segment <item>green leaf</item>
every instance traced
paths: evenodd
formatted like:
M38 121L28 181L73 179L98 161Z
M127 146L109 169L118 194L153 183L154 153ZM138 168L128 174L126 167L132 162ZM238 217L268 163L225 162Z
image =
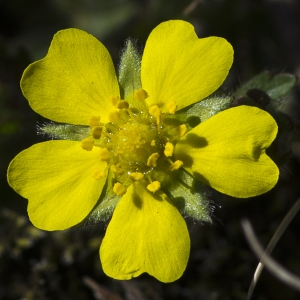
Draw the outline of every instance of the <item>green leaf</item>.
M296 78L294 75L282 73L274 76L269 72L263 72L250 80L241 86L235 93L235 97L240 97L246 94L248 90L255 88L256 89L260 89L264 91L273 99L277 99L285 96L295 87L296 83Z

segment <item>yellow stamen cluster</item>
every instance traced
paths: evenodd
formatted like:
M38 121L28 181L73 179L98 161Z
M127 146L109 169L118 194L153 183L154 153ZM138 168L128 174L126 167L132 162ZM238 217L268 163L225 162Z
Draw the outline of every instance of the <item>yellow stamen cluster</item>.
M156 105L150 106L148 109L144 101L148 96L147 92L143 89L139 89L134 92L134 99L140 102L137 107L130 107L129 103L118 96L111 98L111 103L115 109L108 113L109 123L105 124L100 124L100 116L93 116L89 119L88 123L91 128L90 136L82 140L82 148L90 152L94 147L98 147L99 155L99 159L108 164L103 170L97 169L93 171L92 175L97 181L107 177L108 173L114 182L113 191L116 195L121 196L125 194L127 189L134 181L143 180L148 180L147 189L153 193L157 192L161 187L161 183L168 177L167 173L177 170L183 166L183 162L179 160L174 162L171 158L173 155L175 142L187 132L187 126L183 124L175 128L167 123L167 115L175 113L178 107L175 101L170 101L166 106L168 113L162 113L161 109ZM160 181L156 180L152 181L151 177L156 177L159 176ZM169 162L169 167L165 164Z

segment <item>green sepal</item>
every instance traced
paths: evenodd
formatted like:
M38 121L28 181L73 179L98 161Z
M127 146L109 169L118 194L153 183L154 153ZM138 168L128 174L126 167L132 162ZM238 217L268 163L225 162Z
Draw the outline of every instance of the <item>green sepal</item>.
M296 83L296 77L293 75L284 73L273 76L270 72L263 72L250 80L241 86L235 93L235 97L240 97L247 94L247 91L251 89L259 89L264 91L273 99L277 99L286 96L295 87Z
M92 225L96 224L100 222L106 221L111 217L114 210L116 206L121 198L122 197L118 196L113 192L114 178L115 177L113 172L109 172L108 174L106 183L99 199L97 203L89 215L82 221L80 225L82 226L87 225Z
M203 184L197 180L185 170L182 168L178 170L171 172L167 172L168 168L167 163L164 168L164 172L161 171L155 172L154 177L161 182L161 189L170 199L178 209L182 215L191 217L196 220L201 222L205 222L212 223L210 206L212 195L212 189L208 186Z
M66 140L79 141L85 138L90 135L90 127L86 126L76 125L63 124L59 124L51 122L52 123L47 123L37 127L38 131L38 134L46 135L53 139Z
M186 123L190 128L190 129L198 125L211 117L217 113L229 108L233 98L232 96L225 96L213 95L208 98L198 102L192 105L177 112L174 116L168 114L168 118L173 118L182 123Z
M132 109L134 107L138 109L138 110L145 109L145 105L144 101L137 101L134 97L134 91L139 89L142 87L141 82L141 56L139 52L136 48L135 44L130 38L126 42L125 47L122 52L118 73L118 77L121 95L121 98L129 102Z

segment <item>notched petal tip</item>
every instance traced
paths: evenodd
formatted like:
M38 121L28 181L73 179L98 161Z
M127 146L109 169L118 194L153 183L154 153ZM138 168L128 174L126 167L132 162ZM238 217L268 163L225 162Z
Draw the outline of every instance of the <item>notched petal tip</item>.
M160 23L150 34L145 47L142 59L141 72L141 79L143 88L151 95L146 100L148 106L157 105L161 108L162 112L168 112L172 113L185 107L201 100L208 96L221 86L227 76L233 61L233 48L225 39L217 37L199 38L195 32L194 28L189 22L177 20ZM168 104L176 102L176 108L170 110Z
M234 197L245 198L260 195L272 189L276 184L278 180L279 172L278 168L266 153L266 149L270 146L276 136L278 128L274 119L266 112L255 107L243 106L232 108L217 114L193 129L178 142L175 148L175 157L182 160L185 168L199 180L206 184L223 193ZM206 140L206 144L200 143L200 138ZM194 135L191 140L190 135Z
M100 113L103 121L108 122L108 113L113 107L110 101L110 97L119 95L119 87L113 64L110 56L107 50L103 44L91 35L79 29L66 29L55 34L46 57L29 65L23 74L21 81L21 88L23 93L33 110L45 117L54 121L72 124L87 125L90 117Z
M81 222L91 211L98 200L106 181L107 174L98 173L97 178L95 178L95 170L105 170L107 164L99 160L99 154L97 150L86 151L81 148L80 142L64 141L50 141L37 144L23 151L14 158L8 169L8 181L11 187L23 197L28 199L28 214L30 219L34 226L41 229L50 231L67 229Z
M140 180L133 183L128 189L126 193L121 199L116 208L108 227L100 249L100 256L104 272L110 277L121 280L127 280L136 277L145 272L146 272L163 282L171 282L177 280L185 270L189 255L190 247L190 241L187 227L184 220L175 206L170 201L160 190L153 194L146 189L147 181Z

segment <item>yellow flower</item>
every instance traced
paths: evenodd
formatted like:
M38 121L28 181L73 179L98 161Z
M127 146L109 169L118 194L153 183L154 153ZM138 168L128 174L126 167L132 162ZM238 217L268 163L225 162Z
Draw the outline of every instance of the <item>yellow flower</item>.
M224 39L216 37L198 39L191 24L183 21L169 21L160 24L151 33L147 41L142 58L140 80L124 86L120 89L111 58L105 47L91 35L76 29L63 30L56 34L46 57L30 65L24 72L21 83L23 93L34 110L43 116L57 122L86 126L88 132L81 141L54 140L37 144L17 155L8 168L8 183L21 195L29 200L28 213L31 221L36 227L46 230L62 230L82 222L93 209L97 202L106 189L112 191L119 201L114 211L100 249L100 256L104 272L115 279L129 279L146 272L164 282L170 282L179 278L185 270L190 250L189 234L184 220L170 198L165 183L171 174L185 170L201 181L223 193L242 198L261 194L269 190L277 183L278 169L265 152L277 134L277 125L269 114L257 108L242 106L223 111L192 129L185 124L169 125L167 120L180 110L210 95L224 82L232 63L233 53L231 45ZM120 83L131 79L118 78Z

